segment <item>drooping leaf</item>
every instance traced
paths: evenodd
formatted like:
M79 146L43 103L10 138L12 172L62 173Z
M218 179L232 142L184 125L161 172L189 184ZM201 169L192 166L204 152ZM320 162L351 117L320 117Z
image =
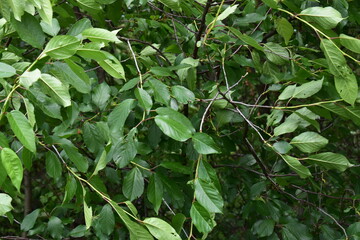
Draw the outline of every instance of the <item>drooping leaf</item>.
M291 24L287 19L283 18L280 18L275 21L276 26L276 30L284 39L286 44L288 44L294 32L293 26ZM275 0L271 0L269 1L273 1Z
M305 132L301 134L292 139L290 143L296 147L303 152L308 153L312 153L317 151L324 147L324 146L328 144L328 140L317 133L313 132Z
M75 37L67 35L60 35L54 37L49 41L44 50L44 54L45 54L55 59L65 59L70 57L74 55L80 46L80 40Z
M15 29L19 35L21 39L29 44L34 47L37 48L41 49L43 45L45 42L45 35L43 32L39 22L38 21L35 17L27 13L26 13L22 16L21 20L12 19L11 21L12 25ZM20 2L22 1L16 0L16 2Z
M22 231L28 231L33 228L39 215L40 211L40 209L37 209L26 215L21 224L21 226L20 226Z
M311 174L308 168L307 168L303 165L300 162L297 158L292 157L288 155L281 155L283 159L291 169L298 173L301 178L306 178L310 176L311 176Z
M152 174L150 178L149 184L147 190L147 197L154 207L155 212L158 213L160 207L162 202L163 194L163 185L161 181L157 175L156 174Z
M48 74L41 74L40 78L45 86L49 89L49 92L54 99L55 100L60 104L61 104L65 107L67 107L71 105L71 101L69 92L68 91L68 87L56 78Z
M41 0L41 7L39 8L37 8L40 16L43 20L46 23L51 25L52 23L53 13L52 4L50 0Z
M12 183L16 188L20 193L20 189L23 177L23 167L21 161L17 155L12 149L8 148L3 148L1 151L1 158L2 164L4 167Z
M197 229L202 233L208 233L214 228L216 224L211 214L202 206L197 202L194 202L191 207L190 211L190 215L193 222Z
M0 78L6 78L11 77L16 74L16 69L13 67L5 63L0 62Z
M4 193L0 193L0 216L2 216L11 211L13 208L11 204L12 199L9 195Z
M221 195L218 190L212 183L206 182L204 180L200 179L195 179L194 183L195 191L195 195L196 199L208 212L213 213L222 213L223 206L224 204Z
M342 45L346 48L356 53L360 54L360 40L356 38L349 36L345 34L340 34L340 39L341 45Z
M46 153L46 163L45 161L46 169L46 173L51 177L55 179L58 179L61 175L62 171L61 164L59 160L55 154L52 152L50 151Z
M311 7L299 12L301 13L297 16L301 16L306 20L312 23L313 22L318 24L325 29L331 29L336 27L339 22L343 20L341 13L332 7L324 7L326 8L320 7Z
M194 146L198 153L203 154L213 154L221 152L219 148L211 137L205 133L203 133L197 132L199 133L195 133L192 137L192 139Z
M36 152L36 145L35 134L28 120L25 116L24 114L17 110L12 111L6 115L9 122L11 128L15 135L24 146L29 150L34 153Z
M151 217L153 218L146 218L143 222L153 236L160 240L178 240L182 239L180 237L170 224L159 218Z
M336 169L340 171L345 171L348 167L352 166L352 165L345 156L344 156L340 154L329 152L323 152L325 153L321 153L314 155L312 155L306 158L307 161L310 161L315 163L328 169Z
M83 188L83 200L84 210L84 214L86 229L89 229L90 228L92 224L92 220L93 216L92 207L90 207L88 206L86 201L85 199L86 195L86 191L84 187Z
M105 168L107 163L107 159L106 157L107 155L105 149L101 154L96 165L94 172L93 171L92 176L97 175L99 171L100 171Z
M136 97L138 101L140 106L144 109L145 109L147 113L149 112L152 107L153 103L150 95L142 88L136 88L134 92Z
M132 201L137 198L141 196L144 190L144 179L141 172L138 168L134 168L125 176L124 180L122 190L125 197Z

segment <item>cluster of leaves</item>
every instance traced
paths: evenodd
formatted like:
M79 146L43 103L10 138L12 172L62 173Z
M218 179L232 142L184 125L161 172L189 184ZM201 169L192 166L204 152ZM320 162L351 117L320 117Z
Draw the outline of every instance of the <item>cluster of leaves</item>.
M266 0L158 0L0 0L0 37L2 42L0 63L1 103L0 123L2 128L0 135L0 215L8 220L0 228L3 238L22 235L59 239L80 237L106 239L229 239L360 239L360 209L359 154L360 98L358 85L360 42L356 35L360 22L360 1Z

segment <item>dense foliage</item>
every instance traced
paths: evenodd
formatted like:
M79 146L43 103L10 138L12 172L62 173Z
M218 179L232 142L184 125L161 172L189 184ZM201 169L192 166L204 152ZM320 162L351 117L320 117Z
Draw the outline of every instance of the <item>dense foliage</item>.
M0 139L1 152L0 171L0 239L12 239L16 237L61 239L83 237L87 239L272 239L360 239L360 129L360 96L358 86L360 56L360 1L354 0L153 0L0 0L0 34L1 38L0 77L1 88Z

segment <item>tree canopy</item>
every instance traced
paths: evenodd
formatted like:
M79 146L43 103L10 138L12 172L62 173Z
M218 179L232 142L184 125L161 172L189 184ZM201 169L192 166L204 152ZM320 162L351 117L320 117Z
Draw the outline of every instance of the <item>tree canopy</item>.
M0 0L0 96L0 214L1 218L0 239L11 239L15 237L55 239L158 239L163 240L192 239L284 239L288 240L327 239L360 239L360 97L358 83L360 72L360 1L351 0L104 0Z

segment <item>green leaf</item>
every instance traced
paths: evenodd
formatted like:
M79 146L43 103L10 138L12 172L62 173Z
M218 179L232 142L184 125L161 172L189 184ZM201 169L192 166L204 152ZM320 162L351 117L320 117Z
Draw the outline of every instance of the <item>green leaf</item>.
M264 51L264 48L253 38L247 35L242 33L238 30L234 28L230 27L229 26L229 30L242 41L258 50L263 51Z
M64 226L62 223L61 219L57 218L59 217L52 216L49 220L49 221L47 225L47 230L50 234L53 239L61 239L63 235L64 231Z
M280 141L275 143L274 144L273 146L276 151L281 154L285 154L289 152L292 148L292 147L288 142L284 141Z
M290 143L296 147L303 152L307 153L311 153L315 152L319 150L328 144L328 140L317 133L313 132L305 132L301 134L292 139Z
M16 188L20 193L20 191L21 184L23 177L23 168L22 163L18 156L17 155L12 149L8 148L3 148L1 151L1 158L2 164L4 167L12 183Z
M340 39L341 45L350 50L356 53L360 54L360 40L356 38L349 36L345 34L340 34Z
M76 192L77 187L77 183L75 179L75 178L70 175L69 175L67 179L66 185L65 188L65 192L64 196L63 203L68 203L74 196Z
M52 24L46 23L48 22L41 21L40 24L42 28L43 32L49 35L54 37L55 36L58 34L61 28L60 27L58 20L54 18L51 23Z
M56 78L48 74L41 74L40 78L45 86L49 89L50 94L57 102L65 107L67 107L71 105L71 101L70 96L68 91L68 87Z
M218 21L221 21L225 19L229 16L235 12L238 6L239 5L232 5L234 6L230 6L225 9L217 18Z
M76 238L83 237L85 234L87 230L86 231L86 226L84 225L78 225L78 226L70 231L69 235L72 237Z
M296 85L290 85L286 87L279 96L278 99L281 100L286 100L292 97L293 97L296 87Z
M168 88L167 85L166 85L160 81L155 79L151 79L150 81L149 79L149 84L153 90L154 92L155 101L162 103L167 106L169 105L170 99L170 93Z
M136 88L134 92L136 97L138 101L140 106L141 106L148 114L151 109L153 104L151 97L143 88Z
M289 41L291 38L294 32L293 26L291 24L287 19L283 18L278 18L275 22L276 27L276 31L284 38L286 46L287 44L288 46ZM273 1L275 0L270 0Z
M91 176L97 175L99 171L100 171L106 167L107 163L107 159L106 157L107 155L105 150L104 149L100 156L100 158L99 158L94 171Z
M56 36L51 39L50 40L46 46L44 50L44 53L52 58L57 59L65 59L70 57L74 55L80 46L80 40L73 36L63 35L59 35L61 36Z
M88 76L86 74L83 69L74 63L70 60L66 61L68 63L54 62L51 67L50 73L62 82L67 83L73 86L78 92L83 93L89 93L91 89L90 81Z
M43 45L45 42L45 36L39 23L34 16L31 15L27 13L26 13L21 17L21 22L12 18L11 21L12 26L14 27L21 39L29 44L34 47L37 48L41 49Z
M180 234L181 231L183 227L184 222L186 221L186 217L185 215L181 213L178 213L174 215L172 219L172 225L178 234Z
M119 104L119 105L115 107L113 111L109 114L108 118L108 122L110 130L111 131L122 131L123 128L126 120L131 111L135 106L134 102L136 101L133 99L127 99L123 101Z
M322 107L343 117L343 118L352 120L356 125L360 126L360 107L356 107L341 105L343 104L334 103L330 103L328 104L324 104L320 106Z
M80 154L78 150L71 142L67 140L68 141L61 145L65 151L70 160L74 163L77 169L81 172L87 172L88 166L88 162L86 158L82 155Z
M289 62L290 58L289 51L288 53L287 49L276 43L270 42L265 44L264 45L264 51L266 56L268 60L277 65L283 65Z
M205 133L203 133L197 132L199 133L195 133L192 137L192 139L194 146L194 147L198 153L203 154L211 154L220 153L220 149L219 148L211 137Z
M337 47L331 40L323 39L320 46L326 57L330 72L334 75L336 89L340 96L348 103L353 105L357 97L358 91L358 86L356 78L349 66L347 64L345 58L342 53Z
M20 85L21 85L27 89L29 89L29 87L41 77L41 73L39 69L36 69L32 71L26 71L21 75L19 79ZM1 77L1 72L0 75ZM0 66L1 68L1 65Z
M77 0L77 2L82 5L84 9L91 11L100 11L102 9L101 5L94 0Z
M315 163L328 169L336 169L340 171L345 171L347 168L352 166L352 165L345 156L344 156L340 154L329 152L323 152L325 153L315 154L317 155L312 155L306 158L307 162L308 161L316 162Z
M335 9L331 7L324 7L326 8L320 7L311 7L302 11L297 15L299 16L303 16L303 18L311 23L316 23L318 24L325 29L331 29L336 27L339 22L343 20L343 19L340 12L339 12Z
M213 213L222 213L222 211L224 203L222 198L221 195L218 190L212 183L206 182L204 180L200 179L195 179L194 183L195 191L194 196L195 194L196 199L208 212Z
M179 240L181 239L179 235L177 233L172 226L163 220L158 218L153 217L151 218L146 218L143 222L153 236L160 240Z
M54 153L50 151L46 153L46 164L45 162L46 168L46 173L51 177L55 179L59 179L62 174L62 171L61 164L55 153Z
M155 212L158 214L159 209L161 205L163 196L163 185L159 177L158 177L155 173L150 176L149 184L147 190L147 197L154 207Z
M301 178L306 178L312 175L309 170L309 169L302 165L298 159L290 156L288 155L281 155L281 156L283 159L291 169L295 171Z
M77 21L72 25L66 35L77 36L83 32L85 30L89 28L92 28L91 21L87 18L82 18L81 20Z
M141 196L144 190L144 179L141 172L138 168L134 168L129 172L127 173L124 179L122 190L125 197L132 201L137 198Z
M0 78L6 78L11 77L16 74L16 69L13 67L5 63L0 62Z
M185 116L178 112L172 109L168 108L159 108L156 110L159 115L155 116L155 121L157 125L162 131L163 133L172 138L175 140L183 142L190 138L195 131L191 123Z
M0 193L0 216L4 216L6 213L10 212L13 208L11 204L12 199L9 195L4 193Z
M126 142L120 141L112 147L112 157L114 161L119 168L122 168L128 165L135 157L137 153L135 142L132 137L128 137L125 141Z
M174 86L172 86L171 89L172 93L178 102L183 104L187 104L187 103L195 101L195 96L193 92L186 88L182 86L176 85Z
M267 237L269 236L273 233L275 225L275 221L271 219L266 219L264 220L259 220L253 225L252 230L254 234L259 235L257 236L261 238L263 237Z
M109 74L113 77L116 78L121 79L125 79L125 72L122 65L121 64L118 59L113 58L112 59L108 59L101 61L98 62L99 65Z
M20 226L22 231L27 231L31 230L34 226L39 215L40 211L40 209L33 210L30 214L26 215L21 224L21 226Z
M24 114L17 110L12 111L6 115L9 122L11 128L15 135L24 146L25 147L29 150L34 153L36 152L36 145L35 134L32 127L27 119Z
M113 31L111 32L105 29L101 28L86 28L82 33L82 37L85 38L86 38L94 42L106 42L104 43L111 42L120 42L120 40L116 37L118 31Z
M278 1L276 0L262 0L263 4L264 3L271 8L277 9L278 7Z
M111 205L107 204L102 208L102 209L96 220L95 226L96 225L98 225L98 228L95 227L95 229L101 229L101 232L108 236L114 231L115 225L115 220L114 213L113 213Z
M172 10L179 12L181 11L180 2L180 0L159 0L159 2L163 3L165 6Z
M7 1L12 10L13 14L14 14L14 18L19 21L21 21L21 17L23 16L25 9L25 1L21 0L9 0Z
M307 98L315 94L321 90L323 82L323 79L316 81L311 81L300 86L295 88L292 98Z
M214 228L216 224L211 214L202 206L197 202L194 202L191 207L190 212L190 216L192 221L198 230L202 233L208 233Z
M110 93L111 89L110 88L106 82L103 82L95 87L93 94L91 95L92 99L92 101L100 110L104 110L106 107L108 103L108 101L110 97Z
M52 24L52 20L53 14L52 4L50 0L41 0L41 7L39 8L37 8L40 16L43 20L45 22L50 25Z
M92 207L89 207L87 204L85 199L86 195L86 191L84 187L83 188L83 200L84 210L84 214L86 229L89 229L91 227L93 215L92 211Z

